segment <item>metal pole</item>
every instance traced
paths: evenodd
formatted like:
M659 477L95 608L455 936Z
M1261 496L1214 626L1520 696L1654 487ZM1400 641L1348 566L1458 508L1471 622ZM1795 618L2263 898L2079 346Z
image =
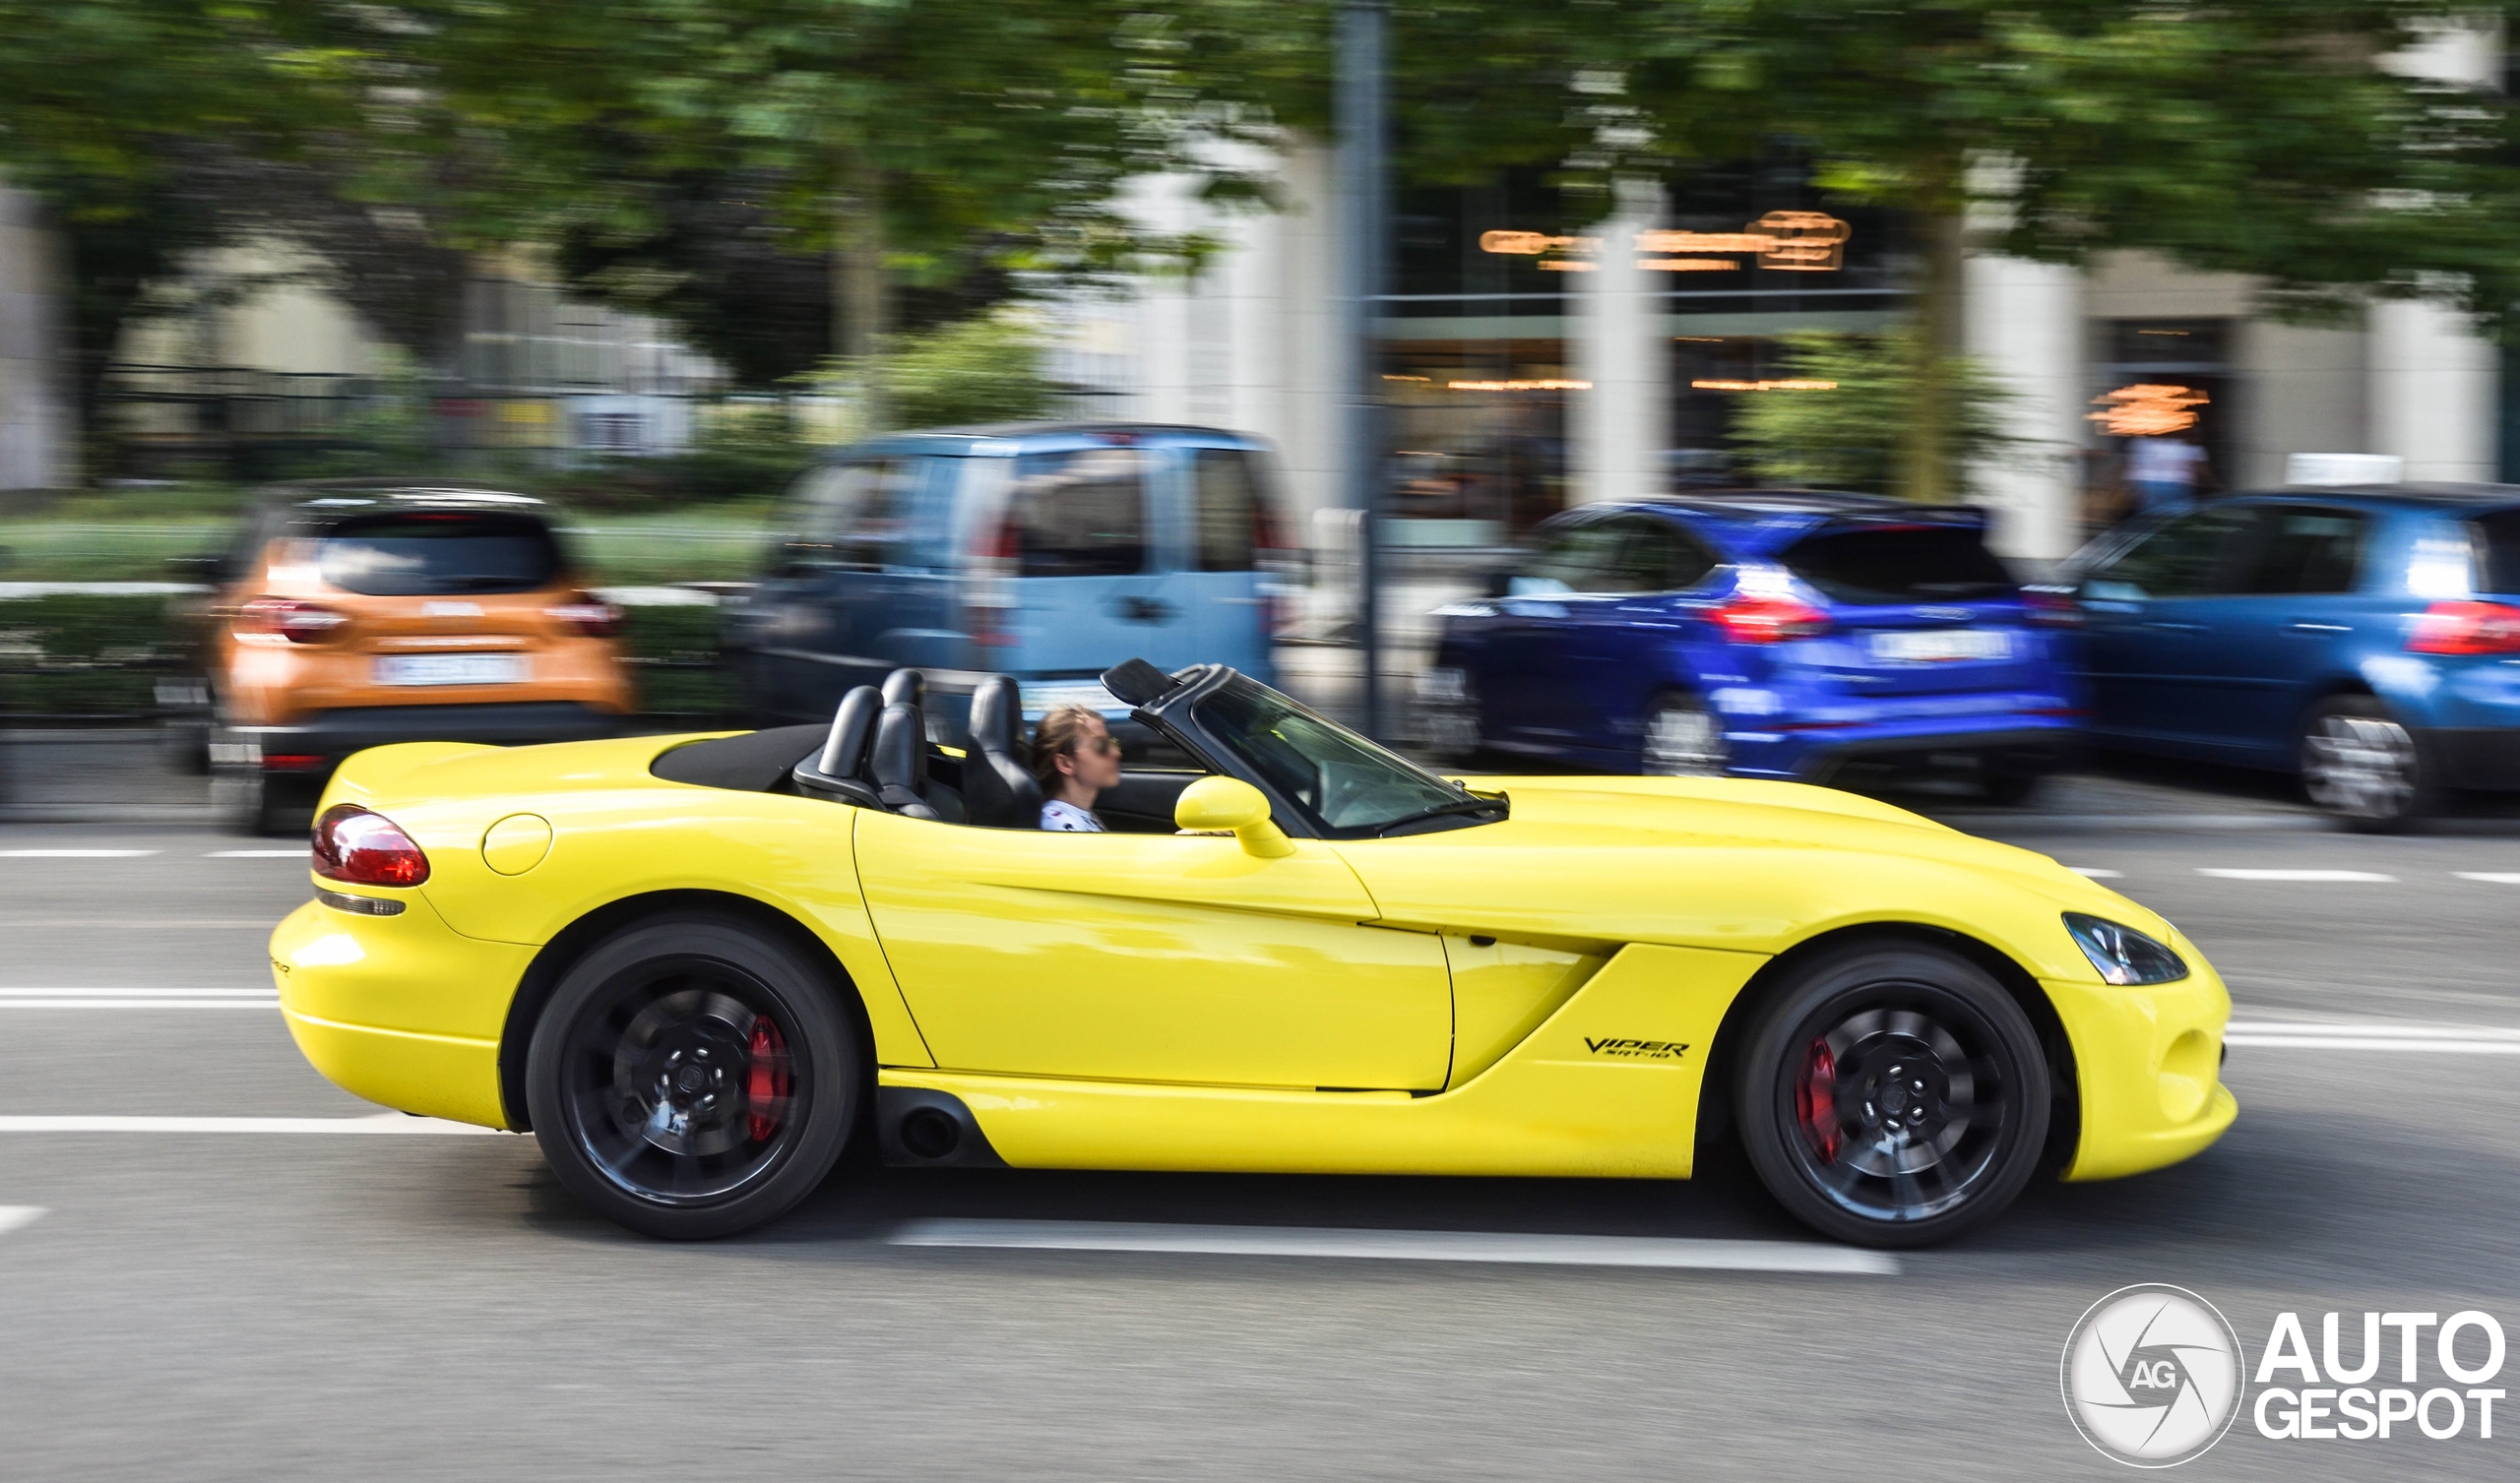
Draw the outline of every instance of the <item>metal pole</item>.
M1343 0L1337 13L1335 108L1343 204L1342 246L1346 394L1343 439L1348 501L1359 517L1359 636L1362 658L1362 728L1369 736L1382 733L1380 592L1382 477L1379 418L1380 369L1376 327L1387 247L1387 197L1385 65L1386 0Z

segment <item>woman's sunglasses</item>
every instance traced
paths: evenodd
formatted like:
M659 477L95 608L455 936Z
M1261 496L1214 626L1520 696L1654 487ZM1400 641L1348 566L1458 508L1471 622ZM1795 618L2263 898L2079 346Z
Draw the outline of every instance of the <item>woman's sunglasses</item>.
M1080 740L1075 750L1080 751L1089 750L1099 754L1108 756L1119 755L1122 747L1115 738L1106 734L1097 737Z

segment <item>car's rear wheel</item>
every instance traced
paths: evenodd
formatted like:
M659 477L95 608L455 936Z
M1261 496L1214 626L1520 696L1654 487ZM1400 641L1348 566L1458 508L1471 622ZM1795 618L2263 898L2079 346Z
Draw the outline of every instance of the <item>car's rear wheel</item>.
M1650 703L1644 714L1641 771L1648 776L1719 776L1725 773L1730 754L1721 718L1695 697L1676 691L1664 691Z
M1877 942L1827 955L1796 969L1765 1008L1736 1066L1735 1106L1745 1150L1762 1182L1796 1218L1837 1239L1873 1246L1914 1247L1947 1240L2000 1212L2019 1194L2039 1163L2048 1130L2051 1081L2037 1034L2019 1004L1981 967L1955 955L1922 946Z
M2354 830L2375 833L2404 829L2422 817L2431 804L2429 779L2415 735L2374 697L2345 694L2320 703L2305 720L2300 750L2301 785L2314 805Z
M847 1142L865 1088L853 1001L794 945L733 921L688 916L634 927L598 946L564 975L535 1029L526 1072L529 1108L540 1149L562 1182L609 1218L643 1234L675 1239L721 1237L757 1226L785 1212L820 1185Z

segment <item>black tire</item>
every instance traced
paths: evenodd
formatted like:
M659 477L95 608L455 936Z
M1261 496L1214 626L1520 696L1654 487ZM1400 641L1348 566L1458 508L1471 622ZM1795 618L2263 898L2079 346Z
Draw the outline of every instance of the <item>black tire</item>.
M2035 771L1997 767L1990 767L1981 772L1978 778L1979 791L1989 803L2002 807L2019 807L2028 803L2040 789L2045 774Z
M2364 833L2390 833L2410 828L2433 810L2436 801L2431 775L2417 738L2380 701L2368 695L2340 695L2322 701L2303 720L2299 752L2300 780L2312 804L2350 829Z
M540 1150L562 1183L608 1218L644 1235L669 1239L708 1239L752 1229L786 1212L819 1186L846 1145L865 1093L858 1008L850 990L796 947L771 933L716 917L681 916L631 927L596 947L566 972L534 1029L527 1065L528 1105Z
M2037 1034L2021 1006L1989 974L1959 956L1922 945L1875 942L1829 953L1796 968L1763 1009L1735 1067L1735 1111L1745 1150L1762 1183L1794 1216L1826 1235L1858 1245L1909 1249L1948 1241L1997 1214L2016 1198L2041 1161L2049 1122L2050 1077Z
M1673 689L1660 692L1646 706L1642 719L1639 766L1642 774L1662 776L1722 776L1727 771L1730 756L1721 718L1694 696Z

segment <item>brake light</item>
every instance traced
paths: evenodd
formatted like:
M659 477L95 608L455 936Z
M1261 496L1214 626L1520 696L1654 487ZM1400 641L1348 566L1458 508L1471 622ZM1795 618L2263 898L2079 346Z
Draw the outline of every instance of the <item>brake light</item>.
M275 597L259 597L242 604L239 627L246 631L282 635L294 643L313 643L325 641L350 621L347 614L312 602Z
M1825 613L1793 597L1773 595L1745 595L1736 597L1714 610L1712 617L1732 643L1767 644L1816 636L1827 631L1831 622Z
M398 826L385 817L359 805L344 803L327 810L314 827L312 841L314 872L323 878L350 884L389 887L416 887L429 879L429 863L421 848Z
M590 593L581 591L573 594L571 602L546 609L546 616L565 627L587 637L609 638L617 636L621 623L621 610Z
M2520 608L2482 600L2435 601L2418 618L2405 647L2411 652L2455 656L2520 652Z
M2021 593L2028 621L2035 626L2057 628L2078 627L2082 621L2082 614L2070 588L2047 587L2025 587Z

